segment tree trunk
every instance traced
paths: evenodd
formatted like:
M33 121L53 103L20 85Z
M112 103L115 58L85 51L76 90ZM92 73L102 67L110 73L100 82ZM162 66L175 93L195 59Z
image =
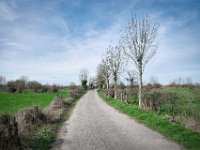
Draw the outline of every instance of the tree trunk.
M116 100L117 96L117 80L114 80L114 97Z
M141 107L142 99L142 76L143 72L142 69L142 65L140 62L139 67L139 91L138 95L139 101L139 106L141 109L142 105Z
M107 91L107 95L109 95L109 79L106 79L106 85Z

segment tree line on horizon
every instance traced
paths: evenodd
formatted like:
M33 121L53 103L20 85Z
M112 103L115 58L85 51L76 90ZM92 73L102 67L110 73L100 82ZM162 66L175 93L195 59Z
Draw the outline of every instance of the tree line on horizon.
M55 84L51 85L47 84L43 84L37 81L29 81L27 76L22 76L18 79L14 80L6 81L6 77L2 76L0 76L0 89L4 90L5 91L13 93L18 92L20 93L26 90L30 90L36 93L40 93L53 92L58 92L58 89L62 87L61 85L57 85Z

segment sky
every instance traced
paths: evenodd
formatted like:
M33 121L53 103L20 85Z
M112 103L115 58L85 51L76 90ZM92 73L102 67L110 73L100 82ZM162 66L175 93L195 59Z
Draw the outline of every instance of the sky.
M36 80L45 84L52 84L53 83L66 85L72 82L79 83L79 73L81 69L86 68L90 72L90 76L95 76L98 65L101 61L102 56L105 52L108 46L117 44L124 28L128 23L133 15L142 16L148 14L159 26L159 30L157 39L158 45L158 53L147 65L144 71L144 82L148 82L152 76L156 77L161 84L166 84L175 79L180 77L185 78L190 76L193 82L200 82L200 0L105 0L13 0L0 0L0 75L5 76L7 80L14 80L24 76L28 76L30 80ZM128 70L135 69L133 62L130 61Z

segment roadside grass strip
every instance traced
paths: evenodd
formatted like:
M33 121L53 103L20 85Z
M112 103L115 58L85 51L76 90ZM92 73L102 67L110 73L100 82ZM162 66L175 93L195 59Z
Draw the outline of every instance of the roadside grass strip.
M190 149L199 150L200 148L200 133L187 129L182 125L178 123L169 122L169 121L162 118L162 116L160 116L153 112L147 110L143 110L139 108L139 107L135 105L129 104L124 103L119 100L114 99L106 96L101 93L98 93L101 98L110 105L124 113L134 118L139 122L142 123L148 127L149 127L154 130L157 131L168 138L173 140L178 143L184 146L185 148Z

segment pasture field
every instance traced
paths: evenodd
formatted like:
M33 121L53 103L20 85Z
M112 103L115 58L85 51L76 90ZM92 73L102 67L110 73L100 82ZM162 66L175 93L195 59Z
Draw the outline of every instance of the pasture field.
M198 116L200 116L200 88L198 87L163 87L161 88L156 89L152 89L149 91L145 91L143 94L147 93L151 91L155 91L163 93L169 92L172 93L176 93L178 97L174 104L176 111L177 114L181 115L186 114L190 116L193 114L191 113L197 113ZM138 95L137 91L134 91L128 98L128 103L138 105ZM167 114L168 112L167 107L169 107L167 103L163 101L161 103L161 114Z
M177 111L179 114L182 113L187 113L191 115L192 111L194 111L199 114L200 114L200 88L195 87L191 88L187 87L167 87L165 88L160 89L157 91L164 92L172 92L177 94L178 95L178 99L176 103L175 103ZM164 106L161 111L164 110L162 111L166 112L165 107L166 106Z
M32 105L37 105L43 109L45 107L50 103L57 94L64 96L68 95L67 94L67 89L62 89L57 92L53 93L54 92L42 93L36 93L29 91L25 91L21 93L10 93L2 91L0 91L0 113L9 113L14 114L23 108L30 107L34 106Z

